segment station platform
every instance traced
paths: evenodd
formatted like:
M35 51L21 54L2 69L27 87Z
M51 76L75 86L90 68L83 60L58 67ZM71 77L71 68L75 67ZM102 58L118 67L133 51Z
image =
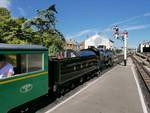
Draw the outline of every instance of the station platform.
M123 64L119 64L109 71L104 74L100 77L90 83L78 92L65 100L52 108L46 107L36 113L148 113L146 110L146 105L145 107L142 98L143 98L141 92L139 91L140 89L137 83L138 83L136 76L131 59L128 59L127 66L123 66Z

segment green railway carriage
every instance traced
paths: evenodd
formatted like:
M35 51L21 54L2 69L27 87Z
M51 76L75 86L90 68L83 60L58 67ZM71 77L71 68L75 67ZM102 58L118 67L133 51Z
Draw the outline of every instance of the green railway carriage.
M0 55L4 55L6 56L6 60L7 62L12 64L14 69L14 75L10 77L0 78L0 113L6 113L10 110L16 107L35 99L39 97L48 93L48 49L42 46L32 45L24 45L0 44Z

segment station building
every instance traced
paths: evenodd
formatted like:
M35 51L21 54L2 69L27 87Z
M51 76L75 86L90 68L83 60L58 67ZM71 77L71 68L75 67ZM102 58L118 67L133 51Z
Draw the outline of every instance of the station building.
M99 34L95 34L97 35L94 35L85 40L84 45L85 49L91 46L93 46L97 48L97 47L101 46L105 46L107 50L108 49L113 49L113 41L112 41L105 37Z
M78 42L72 39L66 39L65 49L67 49L78 50L79 49L79 45Z
M145 52L150 52L150 41L145 41L141 43L140 42L138 49L138 51L142 53Z
M83 42L80 42L80 50L84 49L85 47L85 41L81 41Z

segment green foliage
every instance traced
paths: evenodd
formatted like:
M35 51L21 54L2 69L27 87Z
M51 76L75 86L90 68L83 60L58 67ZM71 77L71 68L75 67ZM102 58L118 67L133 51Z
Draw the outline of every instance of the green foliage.
M45 40L43 40L47 47L48 45L49 49L49 54L50 54L54 55L55 53L61 51L59 50L63 50L65 40L64 39L62 34L56 30L56 31L46 33L44 39ZM46 38L50 36L51 36L50 38ZM52 33L54 34L51 34Z
M41 44L49 48L50 53L54 54L59 51L63 49L65 40L63 35L55 28L56 20L55 14L57 13L56 8L55 10L55 5L50 5L49 8L40 10L37 10L37 16L30 20L25 18L11 18L10 11L5 8L0 8L0 42L3 42L11 44Z
M30 20L26 21L23 25L24 28L34 28L34 32L36 33L36 36L40 36L39 37L38 41L37 41L33 43L41 42L39 43L49 48L50 50L50 52L54 53L59 51L59 50L63 49L65 40L63 35L55 28L56 20L55 13L57 13L56 8L55 10L55 5L51 5L48 9L37 10L37 16Z
M5 21L3 20L8 19L12 16L10 16L10 11L9 13L8 9L0 7L0 21Z
M50 6L48 9L37 10L37 17L33 18L31 21L31 25L35 26L38 30L42 32L47 31L51 29L55 29L56 18L55 15L56 12L55 5Z
M32 30L28 28L29 29L23 29L21 28L23 23L27 20L24 18L19 18L15 19L9 18L10 19L5 19L5 21L1 21L0 24L0 38L1 42L3 42L11 44L26 44L30 42L32 33Z

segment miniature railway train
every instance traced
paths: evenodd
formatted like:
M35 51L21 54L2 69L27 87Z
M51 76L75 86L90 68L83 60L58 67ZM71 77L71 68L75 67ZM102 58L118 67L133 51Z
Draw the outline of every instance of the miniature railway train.
M93 76L95 72L95 74L101 71L104 67L113 65L113 55L111 51L102 51L98 50L90 49L81 50L78 57L60 59L52 58L48 57L48 49L42 46L34 45L24 45L4 44L0 44L0 55L5 55L7 59L7 62L11 63L13 65L14 69L14 75L10 77L0 78L0 113L10 113L15 111L17 113L18 111L16 110L24 109L28 108L28 107L30 103L35 104L35 100L37 100L42 97L46 95L49 99L50 98L55 95L62 95L65 91L65 89L74 87L77 84L79 84L87 80Z

